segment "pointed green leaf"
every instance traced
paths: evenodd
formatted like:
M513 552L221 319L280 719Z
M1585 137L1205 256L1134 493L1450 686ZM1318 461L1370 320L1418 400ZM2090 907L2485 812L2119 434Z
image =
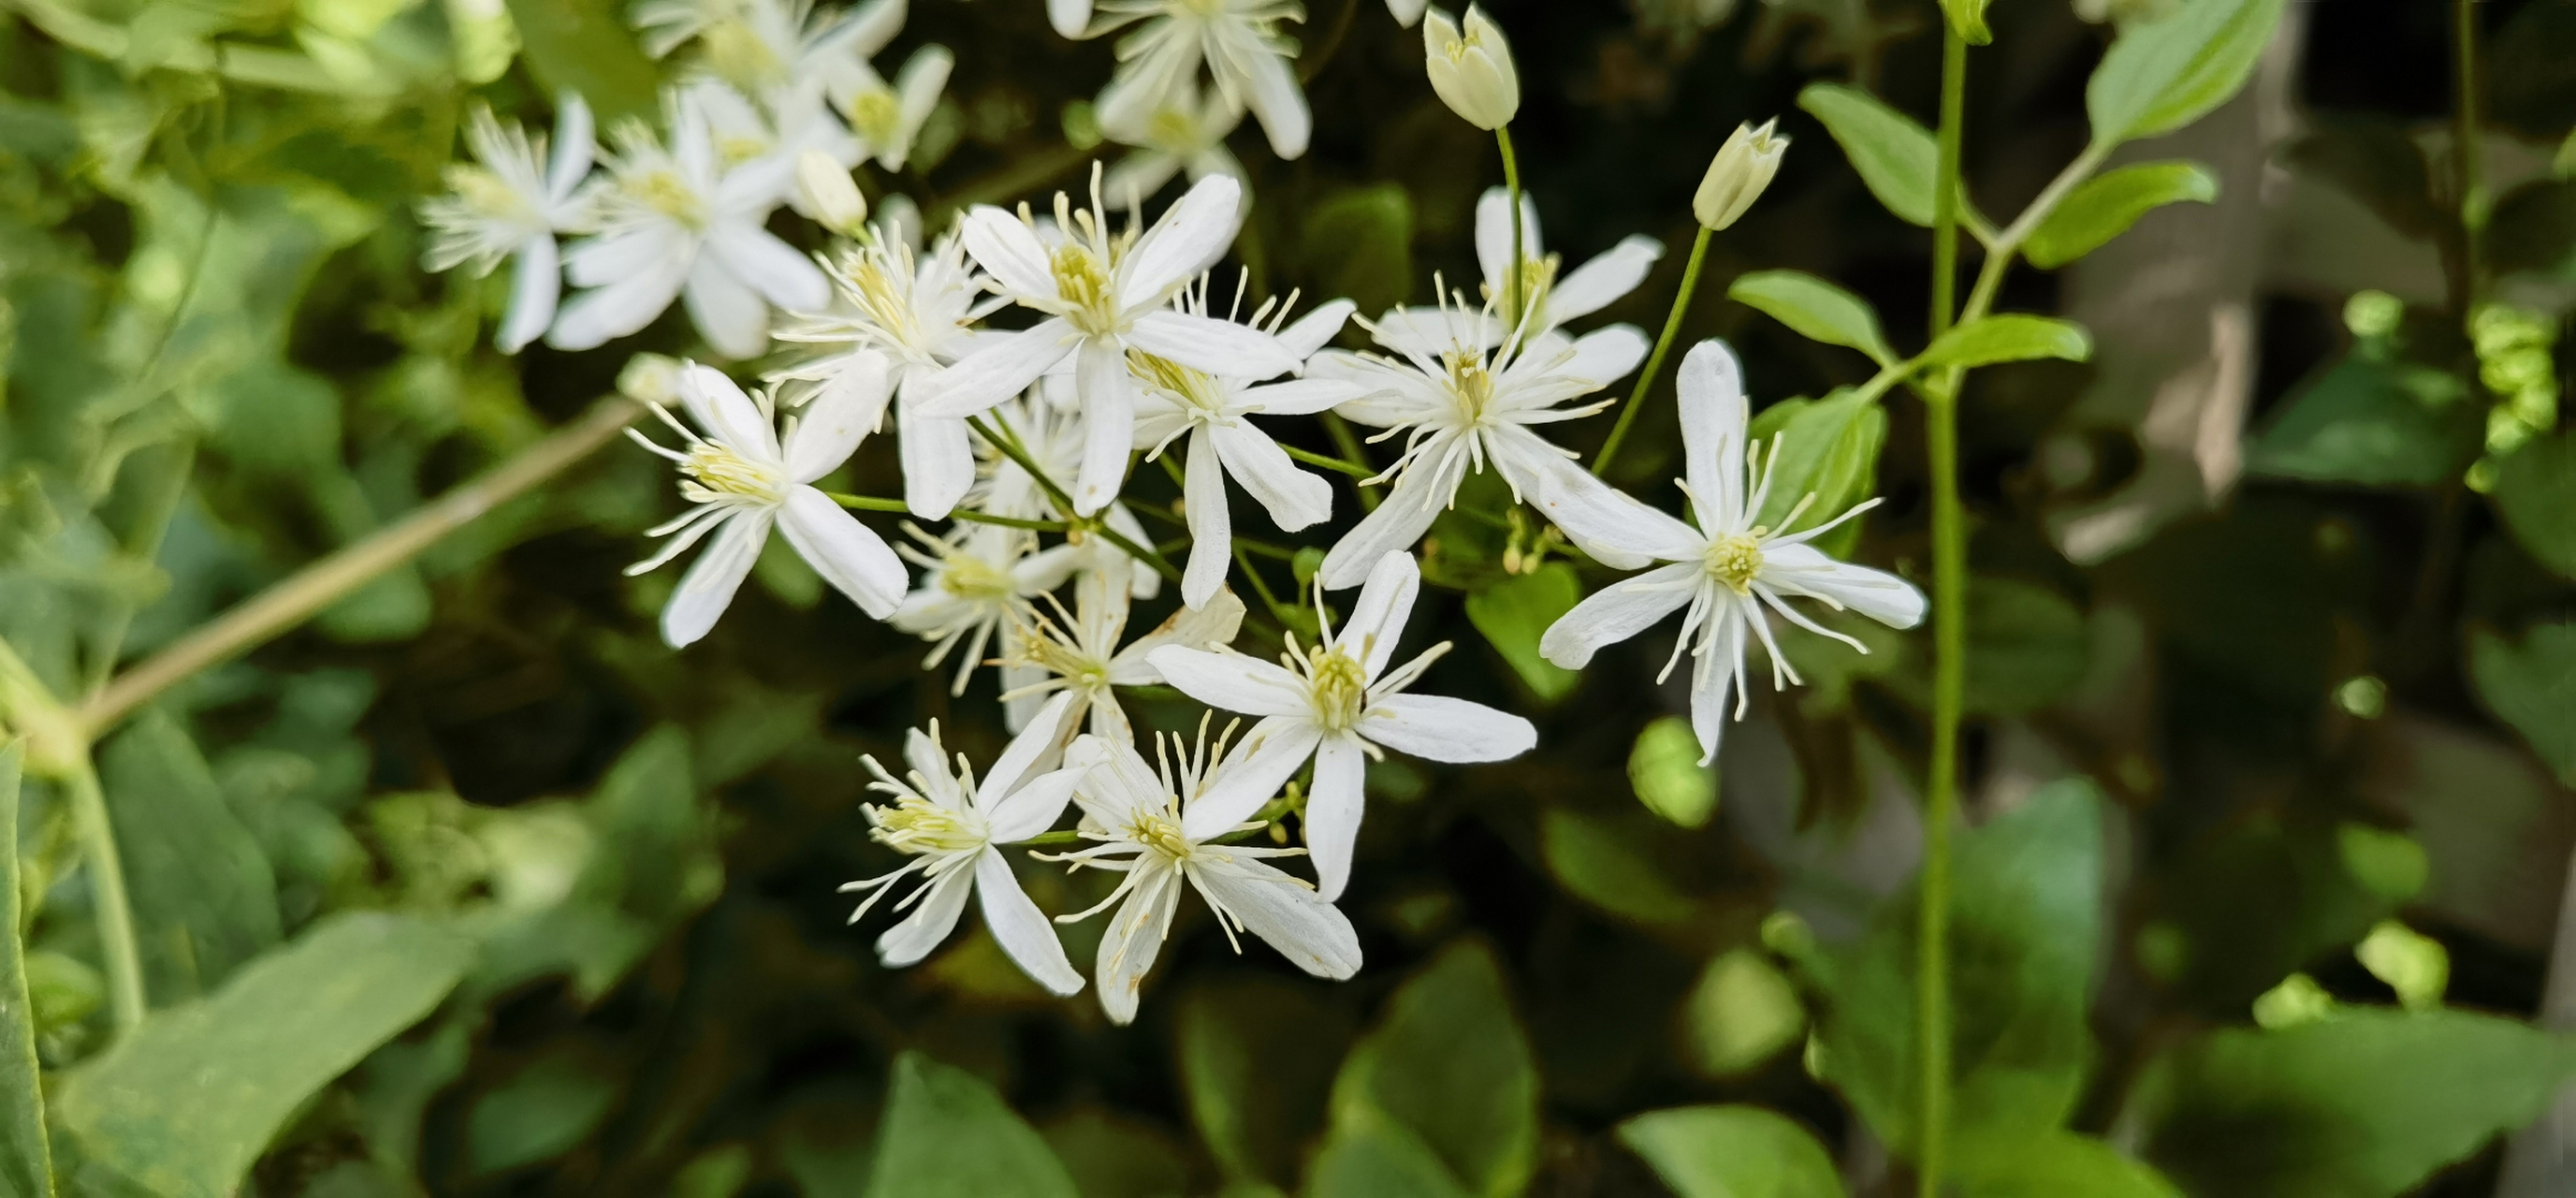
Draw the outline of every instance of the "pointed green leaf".
M1896 361L1886 342L1874 311L1863 299L1823 279L1796 270L1753 271L1738 277L1729 289L1729 297L1765 313L1811 340L1858 349L1885 366Z
M1040 1134L1016 1114L993 1088L976 1075L908 1050L896 1059L867 1195L871 1198L1079 1198L1072 1179Z
M1190 1114L1201 1140L1230 1180L1292 1184L1303 1148L1324 1125L1333 1077L1354 1032L1350 1019L1324 1003L1314 985L1259 975L1190 991L1178 1009L1178 1057Z
M2538 624L2518 643L2481 629L2472 636L2470 674L2479 697L2506 723L2516 729L2559 777L2576 785L2576 621Z
M2046 359L2085 361L2090 357L2091 341L2088 332L2074 322L2023 314L2001 314L1987 316L1952 328L1927 348L1920 360L1924 366L1970 368L2007 362Z
M1874 197L1896 217L1920 228L1934 224L1938 150L1933 132L1865 90L1839 84L1814 83L1800 91L1799 107L1820 121L1842 149ZM1963 189L1960 200L1964 220L1972 213Z
M1504 1198L1521 1193L1534 1173L1538 1143L1538 1080L1533 1054L1510 1004L1499 965L1485 946L1467 941L1445 951L1392 995L1383 1021L1351 1052L1334 1087L1336 1132L1355 1119L1390 1118L1427 1146L1469 1195Z
M1656 1111L1630 1118L1617 1126L1619 1140L1646 1161L1678 1198L1839 1198L1846 1193L1830 1156L1810 1132L1788 1118L1757 1107L1740 1105L1710 1105Z
M2124 1155L2098 1140L2065 1131L2039 1141L1971 1177L1960 1188L1961 1198L2182 1198L2181 1192L2151 1166Z
M2097 176L2075 189L2039 226L2024 245L2024 254L2036 267L2053 268L2080 259L2132 227L2145 214L2166 204L2186 201L2208 203L2215 199L2218 187L2215 177L2198 163L2182 161L2135 164Z
M1875 493L1879 453L1885 441L1888 423L1885 409L1873 399L1844 388L1818 401L1792 397L1764 409L1750 422L1750 440L1763 446L1773 483L1756 522L1781 532L1796 532L1829 522ZM1863 528L1858 518L1820 537L1815 544L1833 557L1847 556ZM1805 507L1793 523L1789 517L1804 501Z
M2431 389L2433 384L2457 388L2455 375L2348 355L2322 368L2300 384L2248 446L2246 463L2249 474L2314 482L2374 486L2437 486L2457 477L2478 452L2480 424L2452 392Z
M1556 666L1539 654L1539 642L1546 629L1582 600L1581 582L1570 563L1549 562L1533 573L1509 576L1468 596L1465 606L1470 621L1542 702L1564 697L1580 679L1580 673Z
M1340 1119L1314 1159L1306 1192L1307 1198L1378 1198L1401 1194L1410 1198L1472 1198L1436 1153L1412 1132L1383 1113L1371 1111Z
M256 837L234 814L193 741L165 712L150 708L106 744L100 759L101 778L128 876L149 992L165 1004L208 992L237 966L276 945L282 937L273 869Z
M2158 19L2126 25L2088 82L2086 100L2095 144L2106 145L2167 133L2191 123L2235 94L2253 70L2279 21L2284 0L2186 0L2174 11Z
M22 916L17 836L23 744L13 743L0 750L0 1193L27 1198L42 1198L53 1193L39 1064L35 1048L36 1017L30 1000L20 930L27 923Z
M2563 431L2555 436L2533 440L2500 460L2491 500L2515 540L2537 561L2562 577L2576 579L2576 431Z

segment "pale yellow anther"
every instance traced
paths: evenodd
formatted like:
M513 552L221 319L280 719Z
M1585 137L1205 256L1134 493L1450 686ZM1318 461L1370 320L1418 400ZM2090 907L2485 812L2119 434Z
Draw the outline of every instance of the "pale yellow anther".
M1141 813L1136 816L1132 831L1135 840L1174 862L1186 861L1194 852L1194 846L1183 832L1180 823L1152 813Z
M706 222L707 214L701 198L671 171L656 170L621 180L621 186L638 202L692 227L702 226Z
M1091 250L1078 244L1067 244L1055 250L1051 260L1051 270L1057 285L1058 297L1069 307L1065 318L1083 333L1094 335L1105 335L1116 331L1117 319L1116 300L1109 269Z
M1758 536L1734 534L1715 537L1709 542L1704 559L1707 572L1741 595L1748 593L1763 564L1761 540Z
M847 113L852 129L872 145L882 147L898 139L901 132L902 116L900 100L891 89L880 86L857 94L848 104Z
M1328 731L1343 731L1355 726L1364 712L1367 700L1367 677L1361 664L1337 648L1328 650L1319 647L1309 651L1308 666L1311 699L1317 722Z
M952 810L918 797L907 796L891 807L870 808L876 825L871 835L877 840L908 854L942 854L978 849L987 841L987 831L981 818L972 812Z
M696 503L714 502L730 499L744 499L771 504L781 501L787 482L784 472L749 459L716 442L700 442L691 449L680 467L686 476L681 485L683 496Z

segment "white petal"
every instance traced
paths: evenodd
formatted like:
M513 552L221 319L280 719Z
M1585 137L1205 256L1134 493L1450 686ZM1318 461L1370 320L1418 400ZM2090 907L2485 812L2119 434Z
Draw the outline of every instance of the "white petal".
M766 512L747 510L729 517L684 576L662 612L661 623L666 643L680 649L702 638L720 617L757 559L769 532L770 518Z
M540 233L525 240L518 250L511 297L500 328L495 335L495 346L504 353L516 353L545 332L554 320L560 294L561 276L558 247L552 233Z
M1506 330L1500 318L1484 312L1457 312L1430 306L1414 306L1391 309L1376 320L1371 340L1394 353L1426 355L1435 358L1458 343L1479 349L1490 348L1501 343Z
M1065 767L1036 776L1001 800L989 814L990 835L995 843L1015 843L1044 833L1055 824L1088 771ZM1058 716L1040 740L1051 745L1065 720ZM1029 725L1033 729L1050 722L1042 707L1040 716ZM1057 698L1070 697L1060 693Z
M904 598L909 582L903 562L877 534L811 486L792 487L779 514L779 527L791 546L819 574L873 618L882 620L892 615Z
M1507 275L1512 235L1508 189L1498 186L1487 189L1480 198L1475 212L1475 237L1479 266L1486 284L1502 294ZM1544 255L1540 238L1537 212L1533 198L1525 190L1521 197L1522 212L1521 249L1524 260L1542 259Z
M857 7L846 16L840 33L848 38L846 49L860 59L872 58L896 37L907 19L908 0L871 0L867 4Z
M792 312L818 313L832 303L832 284L812 260L757 225L729 223L717 227L709 236L708 248L734 275L774 305Z
M1641 330L1627 324L1614 324L1593 331L1574 341L1572 358L1551 368L1551 373L1586 380L1598 386L1604 386L1623 378L1635 370L1649 351L1650 343Z
M1339 590L1362 583L1379 560L1391 553L1408 552L1430 527L1455 490L1454 483L1444 488L1434 481L1431 469L1416 469L1401 477L1387 497L1337 542L1327 554L1318 574L1326 588Z
M677 252L658 257L644 270L621 277L577 296L559 310L554 327L548 332L547 344L560 349L575 350L594 348L610 340L639 331L665 311L680 292L689 272L691 257ZM578 266L579 247L568 261L568 269ZM576 269L573 281L581 281Z
M1200 702L1219 709L1257 716L1304 716L1312 712L1306 686L1293 674L1278 664L1235 653L1221 653L1174 645L1153 649L1147 659L1169 684Z
M1367 386L1344 378L1319 377L1289 380L1252 386L1238 394L1245 411L1265 415L1308 415L1332 409L1368 394Z
M1204 896L1234 912L1247 930L1267 943L1300 968L1315 976L1339 980L1355 975L1362 963L1361 949L1350 921L1331 902L1296 878L1255 858L1237 857L1229 862L1191 870L1191 877Z
M773 463L781 458L772 423L734 381L720 371L696 362L683 367L676 389L684 409L706 434L742 454Z
M1612 248L1556 281L1547 294L1545 321L1552 326L1588 315L1620 299L1640 286L1665 251L1661 241L1641 235L1629 235Z
M1186 466L1184 510L1192 543L1182 582L1182 598L1187 607L1199 608L1224 587L1231 559L1231 532L1224 473L1211 429L1201 429L1190 437Z
M1710 339L1698 343L1687 354L1678 374L1679 421L1684 439L1686 479L1697 503L1713 508L1696 513L1701 526L1714 532L1736 532L1750 516L1744 510L1748 412L1739 364L1725 341Z
M1123 337L1133 347L1216 376L1246 379L1268 378L1298 368L1303 362L1270 335L1241 324L1167 310L1157 310L1138 316Z
M1553 623L1541 637L1540 652L1549 661L1565 669L1580 670L1587 665L1600 648L1632 638L1690 601L1698 575L1704 567L1695 561L1667 565L1624 580L1591 595Z
M1387 0L1387 5L1391 14L1401 27L1410 28L1421 19L1430 0Z
M1247 820L1274 797L1315 751L1322 735L1308 715L1265 717L1229 752L1215 775L1206 781L1200 794L1192 798L1184 813L1183 832L1192 841L1202 841L1225 833ZM1176 650L1166 649L1158 652L1158 659Z
M1892 574L1870 568L1836 561L1807 543L1773 544L1763 547L1763 565L1757 580L1784 594L1812 596L1834 602L1896 628L1912 628L1924 618L1926 598L1914 585Z
M1409 552L1389 552L1374 563L1347 620L1332 638L1335 646L1355 650L1368 678L1374 683L1392 657L1418 595L1420 583L1420 567Z
M1141 200L1155 195L1181 171L1182 163L1178 158L1158 150L1140 149L1124 157L1105 172L1102 181L1102 189L1105 195Z
M899 417L899 457L904 480L906 505L914 515L931 520L946 517L972 486L976 473L969 430L963 419L928 416L908 407Z
M1522 717L1466 700L1441 696L1398 694L1372 701L1356 731L1377 744L1427 760L1452 763L1490 762L1512 759L1536 745L1535 726Z
M1007 294L1053 299L1058 293L1047 247L1034 230L1006 210L988 205L978 205L967 214L960 226L964 248Z
M1070 39L1081 38L1091 19L1092 0L1046 0L1050 25L1060 36Z
M1217 53L1239 82L1242 100L1258 119L1275 154L1284 161L1302 157L1310 142L1312 119L1304 95L1287 60L1259 40L1244 22L1221 22L1212 27L1219 32Z
M1677 560L1700 553L1705 541L1684 523L1610 487L1526 430L1518 428L1501 430L1494 440L1494 462L1526 499L1589 555L1616 569L1636 569L1653 560Z
M1691 709L1692 725L1705 754L1699 763L1706 766L1714 761L1721 742L1723 727L1729 716L1731 689L1738 681L1738 662L1745 636L1740 604L1727 595L1711 610L1712 636L1694 670Z
M1082 456L1072 491L1076 511L1084 516L1096 512L1116 497L1125 480L1131 448L1135 386L1123 352L1116 342L1103 336L1086 339L1078 352L1077 381L1083 416Z
M1113 1023L1123 1025L1132 1022L1137 1012L1143 979L1149 973L1171 926L1183 888L1177 874L1168 868L1140 866L1138 884L1118 910L1100 942L1095 968L1102 1007Z
M1354 854L1355 840L1365 812L1365 753L1358 738L1346 733L1324 738L1316 749L1313 782L1303 817L1303 833L1318 876L1319 895L1327 901L1337 900L1346 887Z
M1002 948L1027 975L1061 997L1080 991L1085 981L1071 965L1052 924L1028 897L1001 852L988 847L979 854L973 871L984 921Z
M1151 660L1150 654L1167 645L1201 649L1230 644L1237 634L1246 611L1243 601L1229 590L1219 590L1199 609L1184 607L1166 619L1163 624L1120 649L1110 662L1110 681L1117 686L1160 685L1167 680Z
M1023 331L979 337L969 355L917 384L912 401L924 414L952 419L975 415L1020 393L1052 368L1074 353L1078 342L1071 325L1060 318L1051 318Z
M1117 290L1122 306L1159 305L1171 290L1215 263L1235 237L1240 216L1241 184L1230 176L1218 175L1197 180L1143 235L1117 265Z
M1065 738L1061 736L1073 696L1067 692L1061 692L1047 699L989 768L977 791L974 802L990 816L1008 803L1006 799L1035 766L1057 754ZM997 827L990 837L997 843L1015 842L1052 824L1052 816L1029 831L1006 835Z
M910 915L880 936L878 950L882 963L891 969L914 965L935 949L952 933L973 885L975 870L957 869L930 884L930 893L921 898Z
M1301 358L1311 357L1339 334L1356 308L1356 303L1347 299L1336 299L1320 305L1279 332L1277 338L1291 353Z
M873 350L856 350L842 356L811 400L797 414L796 424L782 448L790 479L798 483L811 483L836 469L852 455L861 440L879 425L893 388L886 356Z
M768 307L756 291L731 274L714 255L701 255L692 267L682 290L682 301L708 345L728 358L745 359L759 355L767 346Z
M552 153L547 175L548 199L556 206L568 201L589 173L595 151L594 116L579 93L565 92L558 98L556 122L552 134Z
M1266 434L1246 423L1212 426L1200 433L1198 439L1209 441L1230 475L1266 509L1274 523L1284 531L1296 531L1331 517L1332 489L1320 476L1299 469L1283 449ZM1192 471L1195 478L1196 449L1194 445Z

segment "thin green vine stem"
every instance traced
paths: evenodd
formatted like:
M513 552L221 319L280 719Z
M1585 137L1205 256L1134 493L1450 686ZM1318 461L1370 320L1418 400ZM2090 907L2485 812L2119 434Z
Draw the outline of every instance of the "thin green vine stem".
M1063 532L1067 526L1059 521L1038 520L995 515L959 508L949 513L950 518L972 523L1048 532ZM902 500L823 491L824 496L846 509L894 513L909 513L909 505Z
M1933 734L1924 813L1924 851L1918 907L1917 1011L1918 1117L1917 1192L1920 1198L1937 1198L1946 1169L1952 1076L1949 965L1951 831L1958 805L1958 744L1964 692L1966 563L1964 513L1959 490L1956 409L1959 391L1955 371L1945 375L1926 397L1926 437L1933 499L1935 672ZM1967 43L1945 22L1935 206L1930 332L1936 339L1953 325L1955 306Z
M1181 582L1182 572L1159 552L1136 542L1108 525L1102 517L1078 515L1072 497L1042 469L1006 428L999 430L979 417L967 417L970 428L1030 474L1067 517L1061 530L1069 532L1078 531L1099 536L1135 560L1143 562L1170 581Z
M1357 434L1340 414L1328 410L1321 414L1321 420L1345 461L1372 472L1362 477L1374 477L1364 446ZM1364 510L1374 510L1380 500L1376 485L1363 482L1356 488Z
M2453 0L2453 34L2455 57L2454 147L2455 183L2462 240L2459 290L2461 317L2465 321L2472 315L2483 290L2484 263L2481 242L2488 212L2483 166L2481 77L2476 9L2478 0Z
M120 1040L138 1028L146 1017L147 1005L137 937L120 854L102 787L86 750L62 782L67 790L77 838L82 845L83 867L90 871L94 912L114 1029Z
M1523 280L1524 235L1522 212L1522 193L1515 152L1507 123L1495 129L1510 206L1511 255L1504 281L1505 315L1515 328L1524 322L1521 307Z
M1363 479L1374 477L1375 472L1366 466L1339 458L1319 454L1293 446L1281 444L1280 448L1296 461Z
M1604 476L1622 444L1667 356L1694 296L1713 230L1703 225L1698 227L1679 288L1657 340L1610 432L1595 457L1590 471L1597 477Z

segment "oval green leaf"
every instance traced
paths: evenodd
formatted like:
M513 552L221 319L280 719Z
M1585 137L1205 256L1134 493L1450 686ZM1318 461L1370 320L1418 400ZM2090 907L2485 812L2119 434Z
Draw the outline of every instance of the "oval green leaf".
M2021 314L2002 314L1989 316L1955 327L1935 341L1919 359L1922 366L1970 368L2007 362L2043 359L2088 360L2091 349L2090 335L2079 325L2064 320Z
M1747 272L1730 285L1729 297L1773 317L1810 340L1857 349L1886 366L1896 359L1886 342L1877 317L1866 301L1843 288L1804 272L1789 270Z
M2033 265L2049 269L2077 260L2126 231L2148 212L2167 204L2186 201L2208 203L2217 196L2216 178L2196 162L2175 161L2137 164L2103 174L2078 187L2042 223L2024 245L2024 254Z
M2232 96L2250 75L2281 16L2284 0L2188 0L2162 19L2129 25L2116 40L2087 84L2087 107L2095 144L2105 146L2169 132L2191 123Z
M1650 1112L1624 1121L1617 1130L1620 1141L1646 1161L1679 1198L1842 1198L1845 1192L1831 1159L1812 1134L1788 1118L1757 1107L1741 1105L1708 1105Z

